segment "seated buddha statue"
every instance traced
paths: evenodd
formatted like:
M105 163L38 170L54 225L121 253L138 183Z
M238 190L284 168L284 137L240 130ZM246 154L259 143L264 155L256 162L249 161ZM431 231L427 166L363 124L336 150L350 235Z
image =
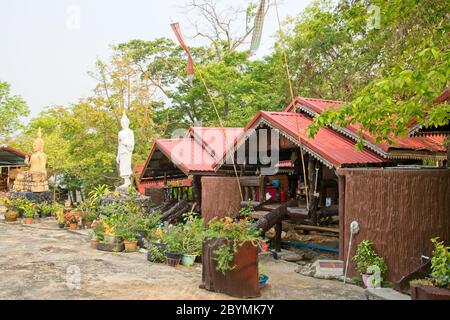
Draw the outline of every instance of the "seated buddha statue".
M37 138L33 144L33 152L31 157L26 157L24 162L30 168L26 171L22 171L17 174L13 187L13 190L19 191L32 192L43 192L48 191L47 171L46 170L47 155L44 152L44 142L41 134L41 130L39 129Z

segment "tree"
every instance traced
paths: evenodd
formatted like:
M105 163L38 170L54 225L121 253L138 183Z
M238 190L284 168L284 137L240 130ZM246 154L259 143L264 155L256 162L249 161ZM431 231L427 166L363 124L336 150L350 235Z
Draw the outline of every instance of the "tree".
M10 85L6 82L0 82L0 137L4 137L15 132L23 126L20 121L20 117L24 117L29 115L29 109L26 103L20 96L16 95L11 95L10 89Z
M395 144L395 137L406 135L412 122L422 122L426 126L439 126L448 124L450 120L450 107L447 103L433 104L434 99L450 85L450 43L448 32L450 26L448 1L373 1L378 4L382 11L382 28L381 35L372 30L365 35L363 39L380 52L371 63L372 69L367 83L351 94L352 101L337 111L328 111L316 118L313 125L308 129L308 133L313 137L321 126L331 125L344 126L351 124L361 124L361 130L366 130L375 136L378 142L385 141ZM348 6L341 10L347 11L353 8ZM358 64L360 69L365 64Z
M258 5L258 1L245 1L245 5L233 7L229 5L225 7L220 1L210 0L190 0L184 7L186 11L186 16L195 30L194 38L200 37L207 40L207 45L213 47L216 57L220 60L224 54L237 50L247 43L248 38L252 35L256 13ZM266 13L273 4L269 0L266 9Z

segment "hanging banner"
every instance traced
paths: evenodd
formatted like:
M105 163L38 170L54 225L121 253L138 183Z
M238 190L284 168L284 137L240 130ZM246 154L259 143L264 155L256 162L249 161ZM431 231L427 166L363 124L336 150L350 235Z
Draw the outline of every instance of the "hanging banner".
M194 64L189 48L186 44L182 35L179 23L172 23L171 26L182 48L184 49L188 56L187 65L187 74L188 77L191 82L194 76Z
M260 46L262 35L264 22L265 14L265 0L261 0L255 18L252 39L250 49L250 55L254 55L259 48Z

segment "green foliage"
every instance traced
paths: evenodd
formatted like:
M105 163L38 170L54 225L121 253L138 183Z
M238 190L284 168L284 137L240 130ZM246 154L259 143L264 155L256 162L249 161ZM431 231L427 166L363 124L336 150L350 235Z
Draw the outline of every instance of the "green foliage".
M102 241L104 241L105 231L103 223L100 221L95 221L93 224L93 231L96 239L101 242Z
M152 257L152 262L159 263L161 263L165 261L165 254L163 250L156 246L150 243L148 247L148 250L150 254Z
M450 247L446 247L443 241L439 242L439 238L433 238L431 240L435 247L433 253L431 261L431 268L432 270L431 275L433 279L437 286L450 288Z
M29 113L29 109L26 103L20 96L16 95L11 95L10 89L10 85L6 82L0 81L0 137L8 135L13 133L22 127L21 117L26 117Z
M371 266L378 266L381 272L381 276L387 272L387 267L384 261L384 259L376 254L373 247L373 243L369 240L364 240L359 243L357 248L355 256L354 255L353 260L357 262L357 267L356 267L359 272L363 274L367 272L367 269Z
M450 66L450 55L448 31L450 24L448 17L448 2L444 0L430 1L419 1L415 0L399 1L378 0L372 2L381 8L381 29L367 30L364 26L367 22L366 3L341 2L334 10L330 7L324 8L317 3L306 11L311 14L299 22L296 31L296 41L307 50L325 55L325 59L315 55L311 61L312 65L326 67L325 74L314 71L324 85L329 85L331 90L327 90L313 84L313 89L322 89L317 93L323 97L331 97L351 101L338 111L330 110L317 117L307 131L310 136L314 136L322 126L332 125L342 127L352 124L360 124L362 128L375 136L377 142L385 141L395 145L395 137L407 135L411 122L422 122L427 127L431 127L448 124L450 120L450 106L446 104L433 104L433 100L449 86ZM298 61L304 69L311 66L303 60L308 59L308 55ZM307 30L313 31L310 42L300 41L310 34ZM318 43L319 47L309 47L311 41ZM302 81L310 81L309 77L302 76ZM322 43L328 38L330 43ZM311 30L316 25L318 29Z
M189 255L195 255L197 256L201 254L204 237L204 226L203 219L194 216L190 216L182 227L184 236L182 242L182 253Z
M226 239L227 243L219 246L214 252L216 263L217 261L216 269L224 274L228 271L232 270L236 267L233 262L239 247L249 240L256 248L261 240L261 238L258 231L253 226L251 222L247 217L234 222L232 218L227 217L221 219L215 218L211 220L205 233L205 239Z
M167 251L171 253L176 253L181 254L183 251L183 239L184 241L183 227L182 225L178 225L172 226L172 225L165 229L161 235L161 241L167 245Z
M65 223L64 210L62 206L59 206L55 211L56 218L58 223L60 224L64 224Z
M44 202L36 205L36 210L39 212L44 216L48 217L57 214L55 213L59 210L60 206L57 202L50 204L46 202Z
M224 274L229 271L233 270L236 267L234 263L234 260L237 249L235 245L220 245L214 252L215 257L214 259L216 262L216 270L221 272Z

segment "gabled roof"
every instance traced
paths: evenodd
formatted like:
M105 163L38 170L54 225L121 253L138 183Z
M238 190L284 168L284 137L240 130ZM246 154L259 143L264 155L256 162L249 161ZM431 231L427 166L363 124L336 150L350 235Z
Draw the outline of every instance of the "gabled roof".
M431 137L436 136L441 136L450 135L450 124L438 127L424 128L423 123L418 123L415 121L411 124L411 128L409 132L409 136L415 136L415 135ZM445 103L450 104L450 88L445 89L432 103L432 105L436 105Z
M395 139L395 145L390 145L385 142L377 143L375 138L367 130L360 131L360 126L351 124L345 128L332 127L334 130L348 137L354 141L358 141L358 134L362 136L365 140L365 145L373 151L386 158L394 158L394 155L390 156L389 154L392 149L392 151L401 149L405 150L431 152L432 154L446 151L446 148L443 144L443 137L436 137L432 139L429 137L408 137ZM288 112L294 112L296 109L312 117L330 108L336 110L340 108L345 103L341 101L298 97L284 110ZM411 158L415 158L413 154L409 154ZM417 154L417 158L425 156Z
M329 167L333 167L337 168L350 165L361 164L380 164L386 161L375 153L368 150L359 151L355 150L354 142L329 128L321 128L314 139L308 138L304 130L311 124L312 120L307 116L302 114L290 112L270 112L260 111L250 122L246 127L246 131L250 129L255 129L263 124L275 129L278 129L282 135L295 144L299 145L299 137L303 149ZM246 134L239 139L237 145L240 146L247 138Z
M23 166L24 164L24 159L29 155L15 148L5 145L0 145L0 165L9 166Z
M244 133L244 128L234 128L228 127L224 128L202 127L190 127L188 134L194 138L198 143L204 146L209 154L214 157L216 161L224 156L229 147L233 146L239 136Z
M222 158L227 151L229 147L233 145L239 135L243 133L244 128L216 128L192 127L187 132L186 137L175 139L157 139L154 144L151 150L139 179L149 179L147 172L150 169L152 160L158 152L163 154L173 166L177 168L185 175L210 173L214 173L214 168L218 159ZM164 171L164 168L159 169Z

